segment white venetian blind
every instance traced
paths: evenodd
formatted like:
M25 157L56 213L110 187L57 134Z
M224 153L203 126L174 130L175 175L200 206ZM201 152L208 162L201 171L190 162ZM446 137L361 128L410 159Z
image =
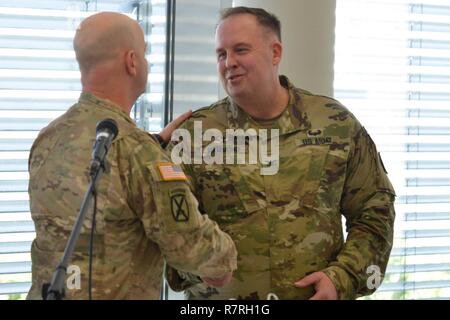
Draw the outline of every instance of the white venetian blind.
M219 96L219 83L216 68L214 34L220 8L231 5L231 1L189 0L151 0L151 7L149 2L141 4L138 14L142 27L149 35L149 45L151 52L148 57L150 68L148 94L140 99L137 104L136 119L141 126L152 132L156 132L173 118L185 111L205 106L217 101ZM166 16L168 3L173 10L171 17ZM170 25L168 35L167 24Z
M335 96L351 110L368 130L377 145L397 194L396 206L395 239L385 281L372 298L383 299L450 299L450 0L337 0L336 19L335 74L334 88Z
M78 99L81 90L78 67L72 47L72 41L75 29L82 19L98 11L111 11L128 13L132 18L137 15L139 1L107 0L103 1L59 0L0 0L0 299L8 299L23 298L30 286L31 274L31 265L29 253L31 242L34 238L34 226L30 217L27 188L28 184L28 165L27 161L31 145L40 130L52 120L60 115ZM145 95L146 99L151 100L151 95Z
M216 67L215 42L215 27L218 20L221 7L226 6L231 6L231 1L189 0L176 0L175 33L174 90L174 103L173 110L174 116L189 109L194 109L205 106L217 101L219 96L219 82Z

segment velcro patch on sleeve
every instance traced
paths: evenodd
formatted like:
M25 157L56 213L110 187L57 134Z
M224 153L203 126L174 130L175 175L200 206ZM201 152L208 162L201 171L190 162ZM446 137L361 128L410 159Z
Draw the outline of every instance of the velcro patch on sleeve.
M172 163L160 163L157 165L162 178L162 180L166 181L183 180L187 180L187 178L182 169L179 165L176 165Z

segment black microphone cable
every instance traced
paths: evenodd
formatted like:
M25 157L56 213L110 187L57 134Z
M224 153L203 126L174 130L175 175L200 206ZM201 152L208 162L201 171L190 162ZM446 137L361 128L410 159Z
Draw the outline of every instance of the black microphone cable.
M93 214L92 219L90 236L89 249L89 262L88 283L88 288L89 300L92 300L92 279L93 259L93 255L94 237L94 233L96 224L97 202L97 192L95 188L92 190L93 198Z

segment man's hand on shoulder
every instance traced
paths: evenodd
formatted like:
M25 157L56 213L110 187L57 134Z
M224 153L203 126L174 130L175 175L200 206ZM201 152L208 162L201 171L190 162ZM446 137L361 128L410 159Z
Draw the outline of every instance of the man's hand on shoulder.
M190 110L179 116L167 125L159 134L159 135L167 145L168 141L169 142L173 132L176 129L186 120L192 115L192 111Z

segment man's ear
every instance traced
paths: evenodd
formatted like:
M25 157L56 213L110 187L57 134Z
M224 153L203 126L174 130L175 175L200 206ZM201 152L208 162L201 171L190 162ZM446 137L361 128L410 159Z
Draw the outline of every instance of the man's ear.
M125 53L125 66L128 73L134 76L137 74L136 56L134 51L132 50L130 50Z
M272 61L273 65L278 65L280 62L282 57L283 47L281 42L277 41L275 41L272 45L273 56Z

